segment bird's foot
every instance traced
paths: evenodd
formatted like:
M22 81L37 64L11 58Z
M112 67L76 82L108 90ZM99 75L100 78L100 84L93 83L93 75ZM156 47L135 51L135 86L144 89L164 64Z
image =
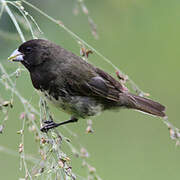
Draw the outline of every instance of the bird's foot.
M71 119L69 120L58 123L54 123L56 122L49 120L51 121L46 121L43 123L47 124L40 129L43 133L44 132L47 133L48 131L49 130L54 128L65 124L77 122L79 120L77 118L71 117Z
M44 122L45 124L40 130L43 132L47 133L49 130L58 126L58 124L53 121L46 121Z

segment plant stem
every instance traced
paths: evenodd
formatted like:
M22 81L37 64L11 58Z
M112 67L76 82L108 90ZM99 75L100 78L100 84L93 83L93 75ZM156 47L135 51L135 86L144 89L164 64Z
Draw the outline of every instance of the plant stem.
M14 24L17 30L22 41L23 42L25 42L26 41L22 32L20 28L18 23L17 22L16 18L15 17L8 6L5 0L0 0L1 3L4 4L5 7L4 7L6 11L10 17Z

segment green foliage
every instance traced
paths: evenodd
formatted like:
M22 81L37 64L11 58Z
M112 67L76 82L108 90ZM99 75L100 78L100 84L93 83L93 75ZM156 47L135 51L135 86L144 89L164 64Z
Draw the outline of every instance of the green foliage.
M22 95L23 92L18 90L16 86L17 80L24 71L20 66L14 71L9 74L2 62L0 65L0 82L2 91L6 91L9 93L5 95L1 91L0 95L0 105L1 119L0 132L2 133L6 131L6 124L9 116L9 112L12 111L17 101L19 101L22 107L20 110L21 113L19 118L22 123L22 127L16 132L20 136L20 140L18 149L19 153L16 153L16 150L12 150L3 146L0 146L0 150L2 153L6 153L13 156L20 156L20 168L24 174L23 179L55 179L55 177L62 179L88 179L88 180L95 179L100 179L95 168L88 163L89 152L79 143L78 135L77 135L65 126L63 129L67 134L67 135L58 130L54 130L46 134L40 132L40 128L44 121L54 117L53 113L50 112L44 100L42 98L39 102L39 107L34 107L29 100ZM120 77L126 77L111 61L69 29L64 24L62 21L53 18L32 4L26 1L10 1L0 0L0 19L5 11L7 13L12 21L23 43L25 39L24 33L29 32L31 38L35 38L43 36L43 33L39 26L30 12L33 10L38 14L42 15L44 19L48 20L62 29L71 37L75 40L77 46L80 46L80 49L91 50L102 60L115 69L113 70L120 74ZM82 11L85 14L90 25L91 31L94 37L98 38L96 27L83 1L77 1L76 3L75 15L80 7ZM27 131L33 135L35 142L37 142L38 149L35 156L29 155L26 140ZM76 157L79 158L83 167L83 172L87 172L84 177L78 175L74 170L73 163L67 154L72 154ZM178 145L179 142L180 134L179 129L173 126L167 119L161 120L167 125L170 131L171 138L175 140ZM147 95L129 78L126 83L137 93L143 96ZM0 35L4 35L10 39L18 39L14 35L0 30ZM25 5L32 10L25 10ZM111 152L106 156L114 156ZM109 166L108 161L106 166ZM117 171L116 174L120 176ZM67 149L63 149L65 146ZM112 167L108 167L109 170ZM106 135L108 136L109 131ZM2 139L4 134L2 134ZM13 137L10 141L12 141Z

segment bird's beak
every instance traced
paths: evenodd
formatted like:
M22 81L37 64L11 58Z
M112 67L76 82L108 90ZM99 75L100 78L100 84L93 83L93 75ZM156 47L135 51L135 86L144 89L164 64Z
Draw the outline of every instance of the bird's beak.
M24 60L23 57L24 55L20 52L19 52L17 48L11 55L12 56L8 57L8 60L19 62L22 62Z

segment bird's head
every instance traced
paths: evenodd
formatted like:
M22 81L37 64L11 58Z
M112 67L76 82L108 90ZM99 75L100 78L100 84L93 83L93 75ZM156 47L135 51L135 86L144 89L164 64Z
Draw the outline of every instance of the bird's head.
M15 50L8 59L12 61L19 62L20 62L30 71L38 66L42 65L44 63L48 60L51 55L52 51L51 52L51 47L53 47L53 44L49 41L41 39L32 39L34 40L30 40L20 45L18 49Z

